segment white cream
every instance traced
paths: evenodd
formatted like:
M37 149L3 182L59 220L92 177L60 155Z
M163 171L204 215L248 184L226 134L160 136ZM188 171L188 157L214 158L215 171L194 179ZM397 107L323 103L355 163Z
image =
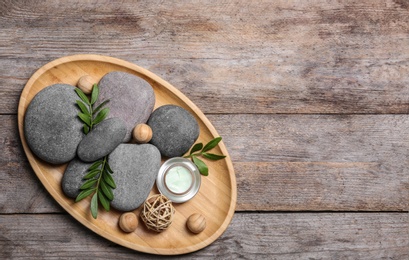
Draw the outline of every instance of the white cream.
M168 189L172 192L176 194L182 194L188 191L191 187L193 182L193 178L192 174L189 169L186 168L182 166L177 165L172 167L166 172L165 177L165 183Z

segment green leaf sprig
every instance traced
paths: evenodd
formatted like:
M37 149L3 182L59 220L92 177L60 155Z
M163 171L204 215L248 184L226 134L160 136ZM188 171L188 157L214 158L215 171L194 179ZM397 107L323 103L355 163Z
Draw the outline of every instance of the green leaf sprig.
M204 161L198 158L198 156L202 156L208 159L213 160L219 160L224 158L227 156L210 153L208 151L216 147L218 144L222 139L221 137L218 137L210 141L205 145L203 147L203 143L198 143L194 145L191 149L190 154L186 156L183 157L188 158L192 158L193 163L198 167L200 173L205 176L208 176L208 168Z
M109 108L100 109L104 106L110 101L108 100L103 101L98 107L94 108L94 103L98 100L99 92L99 88L97 84L94 84L92 90L91 95L91 99L90 101L82 90L78 88L74 88L77 94L81 100L76 100L76 102L81 111L78 113L78 117L84 122L83 130L85 134L88 134L93 128L95 126L106 118L109 113Z
M99 202L107 212L110 210L110 203L114 198L112 190L116 188L115 182L111 175L113 172L108 163L108 156L105 156L104 158L97 161L92 164L88 169L87 173L83 178L85 181L80 188L81 192L79 194L76 198L75 202L81 201L83 199L91 195L92 197L90 207L91 213L94 219L97 219L98 209Z
M97 218L99 202L107 212L110 210L110 203L114 198L112 190L116 188L115 182L112 176L113 172L108 162L108 155L96 161L87 169L87 173L83 178L84 182L80 188L81 191L76 198L75 203L91 195L92 195L90 206L91 213L94 219ZM109 108L100 109L110 100L103 101L98 107L94 108L94 104L98 100L99 94L99 88L97 84L94 83L91 94L91 100L78 88L74 89L81 100L77 100L76 102L81 111L78 114L79 118L84 122L83 130L85 134L88 134L96 125L104 120L109 115Z

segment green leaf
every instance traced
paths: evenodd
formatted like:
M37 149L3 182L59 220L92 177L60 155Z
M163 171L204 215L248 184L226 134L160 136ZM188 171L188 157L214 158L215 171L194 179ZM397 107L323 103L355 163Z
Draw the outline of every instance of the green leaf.
M106 162L105 167L106 168L108 173L112 174L113 172L108 162Z
M87 104L90 105L90 103L88 97L80 90L82 89L76 88L75 89L75 90L77 94L81 99L82 100Z
M209 153L202 153L202 155L206 158L213 160L219 160L224 158L227 156L221 155L220 155Z
M93 124L95 125L99 123L105 119L109 113L109 108L105 108L101 110L97 115L94 120Z
M100 173L100 169L94 169L90 171L84 176L83 180L84 179L87 179L85 180L93 178Z
M200 173L205 176L208 176L208 168L206 164L201 160L199 159L195 156L192 157L193 161L198 168Z
M202 150L202 152L205 152L210 150L217 146L217 144L223 139L220 137L218 137L212 140L208 143L206 144Z
M95 162L88 168L88 171L94 170L95 169L103 163L103 161L101 160L99 160Z
M103 181L101 181L100 184L100 186L104 195L106 196L108 200L112 201L113 199L113 194L111 188Z
M94 193L94 194L91 200L91 206L90 204L91 213L94 219L98 218L97 217L98 211L98 197L97 193Z
M83 125L83 130L84 134L88 134L90 130L90 127L86 124Z
M78 114L78 115L83 122L89 126L91 126L91 120L90 116L85 114L81 112L79 113Z
M78 100L76 100L76 102L81 111L85 114L89 115L89 113L90 113L88 108L87 107L82 101Z
M76 199L76 202L79 201L92 194L90 209L92 215L95 219L97 218L99 203L101 204L106 211L110 211L110 201L112 201L114 197L112 189L117 187L109 171L113 172L112 171L109 166L108 161L108 156L107 156L93 163L88 169L88 171L84 177L84 179L88 179L84 183L80 188L82 190Z
M94 84L92 89L91 98L91 105L95 103L97 101L99 94L99 88L97 84Z
M110 101L109 99L107 100L106 100L99 105L98 107L93 110L93 113L96 114L104 105Z
M99 180L95 179L92 179L88 180L82 184L82 187L81 185L80 190L85 190L90 188Z
M89 190L84 190L79 193L75 200L75 202L81 201L83 199L87 197L92 194L95 190L96 189L87 189Z
M202 143L198 143L196 144L192 147L192 148L190 152L190 155L194 153L195 152L199 151L203 148L203 144Z
M109 173L107 173L103 175L103 179L111 188L115 189L116 187L116 185L113 178L112 177Z
M106 211L109 211L110 209L110 203L99 189L98 192L98 198L103 207Z

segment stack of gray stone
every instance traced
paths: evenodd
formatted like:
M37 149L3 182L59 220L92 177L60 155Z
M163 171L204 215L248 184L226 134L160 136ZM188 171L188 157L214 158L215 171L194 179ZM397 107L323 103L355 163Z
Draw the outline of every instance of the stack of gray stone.
M110 100L107 106L110 110L109 116L85 136L82 131L83 125L78 116L79 109L75 101L80 99L74 90L74 86L63 84L56 84L45 88L38 93L30 103L25 114L24 125L25 138L32 152L39 158L51 164L60 164L69 163L62 179L62 190L69 197L75 198L80 192L80 187L84 181L83 177L93 162L102 158L107 155L117 187L113 190L114 198L110 205L119 210L128 211L136 209L144 202L153 186L161 164L161 158L181 156L192 146L199 136L199 126L195 118L188 111L181 107L173 105L166 105L158 108L152 113L155 103L155 97L153 89L148 82L132 74L121 72L112 72L105 75L99 83L100 92L96 107L105 100ZM153 134L150 144L130 144L132 129L139 123L146 123L151 127Z

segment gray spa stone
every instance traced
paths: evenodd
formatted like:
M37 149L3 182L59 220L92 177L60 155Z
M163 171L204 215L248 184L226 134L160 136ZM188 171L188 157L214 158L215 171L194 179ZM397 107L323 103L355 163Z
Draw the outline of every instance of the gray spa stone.
M100 123L91 131L86 135L78 145L77 154L80 159L85 162L93 162L104 157L114 150L123 140L125 136L126 132L126 127L124 122L119 118L111 118L105 120Z
M151 127L153 135L150 142L158 148L163 156L172 157L182 156L186 152L187 152L197 139L200 131L199 126L195 118L188 111L181 107L174 105L164 105L155 110L150 117L147 124Z
M77 158L74 158L68 165L64 173L61 183L62 189L64 193L65 194L69 197L72 198L76 198L80 192L80 188L83 183L85 182L83 179L89 167L91 167L92 163L87 163L83 162Z
M53 164L60 164L67 163L75 157L78 144L82 141L83 134L82 129L83 125L77 115L79 111L76 102L79 98L74 90L76 87L65 84L55 84L45 88L35 95L28 107L25 114L24 123L24 132L27 143L33 153L46 162Z
M113 190L114 198L110 206L122 211L131 211L139 207L147 198L153 186L159 170L161 162L161 156L159 150L154 146L150 144L120 144L109 156L109 164L114 173L112 175L115 181L117 187Z
M106 105L110 108L110 112L108 118L115 117L119 117L127 124L127 132L123 142L127 142L131 140L132 131L136 124L145 123L148 119L153 110L155 102L155 97L153 89L149 83L141 78L131 74L123 72L115 71L107 74L100 80L99 85L100 91L99 98L95 105L97 106L105 100L109 99L111 101Z

